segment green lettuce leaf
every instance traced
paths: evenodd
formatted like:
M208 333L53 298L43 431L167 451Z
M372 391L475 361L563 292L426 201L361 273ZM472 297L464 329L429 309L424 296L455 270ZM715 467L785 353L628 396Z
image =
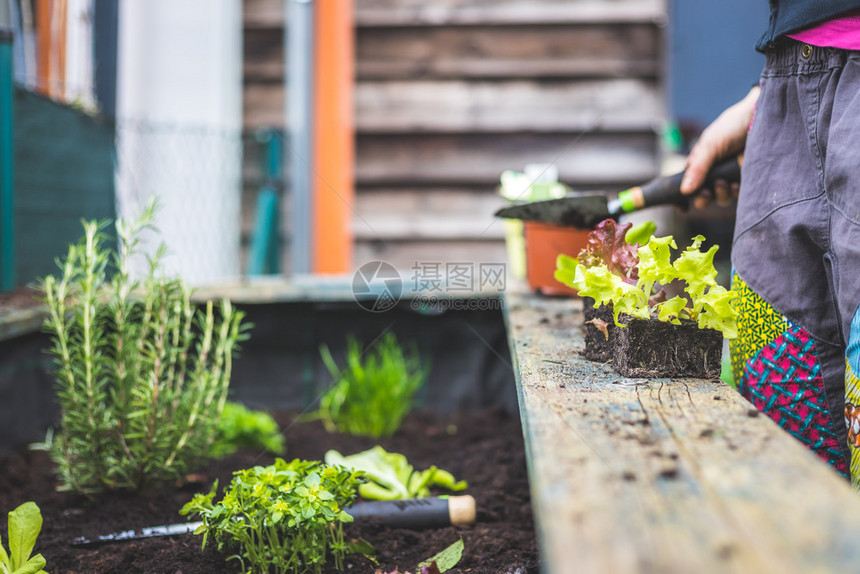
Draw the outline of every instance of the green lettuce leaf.
M433 466L423 471L416 471L403 454L389 453L379 446L350 456L345 456L334 450L329 450L325 456L326 464L338 465L364 472L368 482L361 484L357 490L364 499L381 500L391 500L426 497L431 495L430 488L436 486L453 491L462 491L469 485L464 481L457 481L451 473Z

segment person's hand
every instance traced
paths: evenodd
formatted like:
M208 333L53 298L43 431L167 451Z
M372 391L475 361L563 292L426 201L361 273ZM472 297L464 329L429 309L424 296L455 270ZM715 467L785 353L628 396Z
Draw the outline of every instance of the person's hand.
M760 88L756 85L744 99L727 109L703 131L687 158L685 175L681 185L681 192L686 195L692 194L701 188L708 172L714 163L740 152L744 149L749 126L752 120ZM693 204L698 210L707 207L715 196L718 205L729 205L738 196L739 183L728 184L725 180L716 180L712 189L704 189L693 199Z

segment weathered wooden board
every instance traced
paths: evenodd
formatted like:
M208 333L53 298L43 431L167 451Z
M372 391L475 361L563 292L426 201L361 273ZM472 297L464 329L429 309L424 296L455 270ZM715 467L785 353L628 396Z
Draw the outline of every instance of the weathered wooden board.
M545 299L508 289L505 300L509 340L515 368L528 455L531 490L545 573L706 573L741 572L756 573L854 572L860 559L860 499L842 478L750 405L731 388L717 380L633 380L620 378L610 367L581 359L581 308L578 300Z
M485 241L502 239L504 227L494 219L493 213L507 203L490 187L481 190L440 188L424 189L362 189L356 196L353 230L356 239L375 241L383 238L387 241L407 241L437 238L445 240L469 239Z
M661 23L665 17L665 6L663 0L618 0L610 2L595 0L538 2L500 1L467 2L462 0L450 2L401 2L397 0L361 3L356 8L356 22L362 26L454 25L486 24L561 23L576 24L614 22L620 23L635 22Z
M607 186L648 180L656 174L656 139L653 133L608 134L590 132L577 134L508 134L503 137L490 134L406 134L391 136L358 135L356 149L356 177L360 184L411 184L420 183L497 185L502 171L509 169L522 169L526 163L554 163L558 166L560 179L574 185ZM604 118L595 114L592 124L597 131Z
M595 24L583 26L561 25L557 22L549 25L445 27L401 28L358 28L357 33L357 71L359 80L412 77L532 77L547 76L579 77L585 75L601 77L624 74L655 76L658 71L662 41L659 30L653 26L641 24Z
M357 28L356 33L357 80L418 78L617 77L655 77L659 74L662 40L659 29L649 24L595 24L580 26L567 26L556 23L548 25L444 27L404 28ZM246 30L244 46L244 75L246 82L281 82L284 74L282 27Z
M651 131L657 127L662 116L662 95L654 81L635 79L615 79L584 81L508 81L504 82L403 80L399 81L367 81L358 83L354 89L355 127L361 133L433 132L438 133L502 133L516 131L547 132L580 132L594 127L595 118L600 117L600 130L604 132L619 131ZM246 84L243 104L246 129L282 125L285 107L285 92L282 83L255 82Z
M414 80L410 81L364 82L357 85L355 94L356 128L365 133L410 132L419 131L475 133L523 131L548 132L579 132L591 128L596 116L601 116L601 131L652 131L662 115L662 96L654 82L632 79L615 80L546 82L524 81L495 82L429 81Z
M621 22L662 21L665 13L665 0L617 0L610 2L595 0L545 0L526 2L519 0L436 0L430 3L418 0L356 0L355 5L356 22L360 25L464 24L489 22L498 24L532 22L598 22L609 20ZM273 23L283 21L283 0L244 0L243 24L247 28L271 27Z

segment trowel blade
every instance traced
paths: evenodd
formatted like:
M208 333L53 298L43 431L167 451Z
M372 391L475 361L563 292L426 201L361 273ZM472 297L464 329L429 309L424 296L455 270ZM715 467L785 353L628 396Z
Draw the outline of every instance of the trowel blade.
M581 193L560 198L541 201L518 203L500 209L494 214L498 217L524 220L569 227L590 228L610 216L606 195L599 193Z

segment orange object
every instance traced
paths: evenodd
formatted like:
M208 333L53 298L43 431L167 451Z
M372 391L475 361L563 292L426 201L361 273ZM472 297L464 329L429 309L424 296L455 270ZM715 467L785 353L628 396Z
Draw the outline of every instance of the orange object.
M354 51L353 0L327 0L315 3L315 27L314 112L313 209L312 268L315 273L334 274L349 272L352 264L352 247L353 243L351 227L354 199L354 183L353 179L354 149L353 109Z
M37 47L37 91L43 95L50 97L52 85L51 55L52 51L52 0L36 0L35 7L35 12Z
M37 75L36 88L38 92L53 99L63 101L65 97L65 81L67 18L68 0L36 0L35 11L37 47Z
M577 291L561 283L554 278L557 255L564 254L575 258L585 246L590 230L586 230L525 221L524 226L526 257L526 273L529 288L547 295L558 295L575 296Z

